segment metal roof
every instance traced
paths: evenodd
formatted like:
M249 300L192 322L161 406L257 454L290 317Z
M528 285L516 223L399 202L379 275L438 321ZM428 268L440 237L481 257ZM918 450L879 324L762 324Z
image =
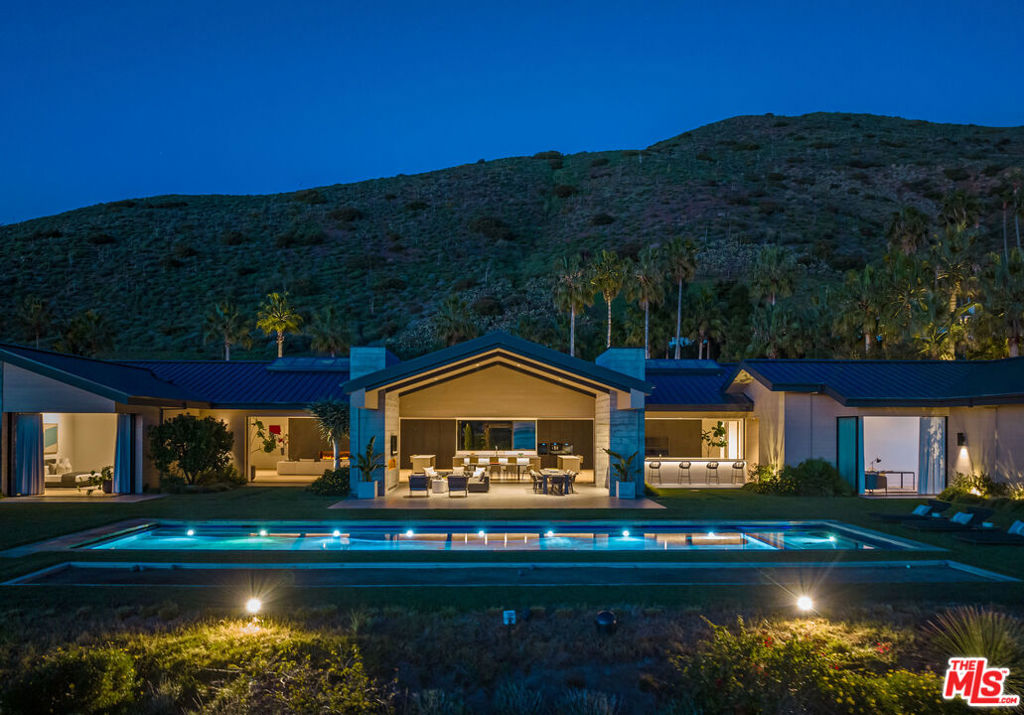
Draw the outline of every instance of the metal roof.
M829 395L844 405L915 406L946 406L1024 402L1024 358L985 361L883 360L745 360L739 367L773 391L820 392Z
M0 360L122 403L163 403L182 404L192 399L188 391L159 378L143 366L88 358L9 344L0 344Z
M213 407L230 408L304 408L311 403L328 397L346 398L341 386L349 374L339 371L336 364L332 370L313 371L307 368L288 369L277 362L235 361L133 361L129 364L148 369L160 378L177 385Z
M636 390L650 394L652 386L648 383L625 374L557 351L502 332L492 332L484 336L393 365L349 381L344 386L345 392L350 393L360 389L372 389L433 370L495 350L503 351L571 373L598 384L622 390Z
M728 394L724 390L731 382L736 370L734 365L724 365L708 360L659 360L647 360L646 378L655 387L646 401L648 409L655 410L704 411L746 411L752 409L752 402L743 395Z

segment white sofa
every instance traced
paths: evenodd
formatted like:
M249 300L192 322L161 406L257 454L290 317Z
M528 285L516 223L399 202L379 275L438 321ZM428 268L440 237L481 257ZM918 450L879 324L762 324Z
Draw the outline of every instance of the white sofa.
M299 460L292 460L278 461L276 465L276 470L279 475L284 476L321 476L324 471L332 467L332 461L328 460L301 459Z

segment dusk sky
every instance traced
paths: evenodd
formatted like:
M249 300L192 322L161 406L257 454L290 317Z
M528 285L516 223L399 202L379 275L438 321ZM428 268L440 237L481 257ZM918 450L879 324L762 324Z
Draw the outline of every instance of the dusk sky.
M565 152L641 147L707 123L742 114L845 111L1002 126L1024 124L1024 2L942 2L599 2L406 3L394 2L136 2L7 2L0 23L0 223L8 223L105 201L167 193L268 193L441 168L474 161L555 149Z

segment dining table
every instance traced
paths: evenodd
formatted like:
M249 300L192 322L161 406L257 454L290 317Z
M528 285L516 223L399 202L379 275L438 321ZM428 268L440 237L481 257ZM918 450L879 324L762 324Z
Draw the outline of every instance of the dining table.
M544 494L553 494L564 496L566 493L565 482L566 484L567 474L561 470L548 468L540 471L542 479L542 490ZM557 484L559 487L558 491L551 491L548 486L553 487Z

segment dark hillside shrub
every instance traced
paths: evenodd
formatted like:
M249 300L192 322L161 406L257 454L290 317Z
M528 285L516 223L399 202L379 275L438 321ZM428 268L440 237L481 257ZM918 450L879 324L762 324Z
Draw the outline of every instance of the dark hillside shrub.
M351 222L363 219L366 215L360 209L351 206L347 207L343 207L333 210L328 214L331 219L343 222Z
M594 215L591 219L591 225L598 226L609 225L615 221L615 217L607 213L601 213Z
M107 245L116 243L116 239L114 236L104 233L94 233L88 237L89 242L95 245Z
M317 189L308 189L306 190L298 191L292 197L294 201L310 204L310 205L327 203L325 202L327 201Z
M481 216L471 221L468 226L470 230L496 240L511 240L516 237L510 227L502 219L492 216Z
M30 665L10 682L3 694L4 711L18 713L38 713L43 712L86 713L107 712L124 708L134 699L134 689L136 676L132 658L125 652L109 648L75 648L68 650L57 650Z
M570 185L560 184L553 187L553 193L559 198L567 198L577 193L577 187Z

